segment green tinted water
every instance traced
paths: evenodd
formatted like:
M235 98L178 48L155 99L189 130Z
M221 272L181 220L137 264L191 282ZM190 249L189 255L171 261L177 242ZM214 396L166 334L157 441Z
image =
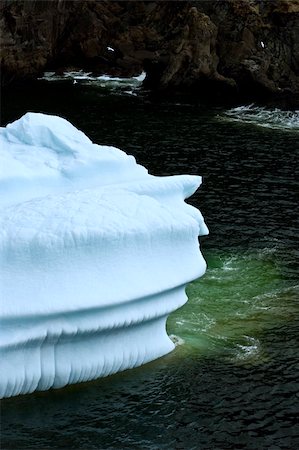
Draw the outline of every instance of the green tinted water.
M216 251L207 256L208 270L204 277L191 283L187 288L188 302L183 308L171 315L168 321L168 330L178 345L184 344L184 352L200 352L204 356L216 356L235 361L256 362L267 357L262 348L259 339L261 333L274 326L289 321L296 310L295 303L292 308L292 296L295 288L287 288L275 257L275 251L264 250L259 252L251 252L233 253Z

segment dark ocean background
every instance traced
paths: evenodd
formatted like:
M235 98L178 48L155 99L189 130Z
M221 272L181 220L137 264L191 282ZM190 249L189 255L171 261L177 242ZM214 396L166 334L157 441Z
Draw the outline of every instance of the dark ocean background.
M208 264L206 275L188 286L189 303L168 318L168 331L177 345L174 352L145 366L106 378L57 390L17 397L3 401L1 423L2 449L106 449L197 449L261 449L274 450L299 448L298 414L299 410L298 351L299 337L298 164L299 112L247 105L236 108L209 106L180 99L158 99L139 89L140 80L122 80L92 79L82 73L56 78L50 74L46 78L24 86L7 88L2 95L2 126L18 118L27 111L43 112L63 116L84 132L96 143L116 146L132 155L154 175L198 174L203 176L203 186L189 201L202 211L211 234L201 239L201 247Z

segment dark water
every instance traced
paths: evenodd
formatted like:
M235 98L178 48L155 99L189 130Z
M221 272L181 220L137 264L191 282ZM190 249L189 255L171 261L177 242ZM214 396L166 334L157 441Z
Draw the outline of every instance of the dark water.
M169 318L168 330L179 344L173 353L145 366L110 377L60 390L34 394L2 401L2 449L270 449L299 449L298 415L299 411L298 352L299 335L298 272L299 263L298 240L298 127L285 124L282 112L279 128L271 127L279 112L259 114L255 122L238 121L238 112L231 121L224 109L156 100L152 101L146 96L134 96L91 84L41 83L5 92L3 96L2 125L17 118L28 110L58 114L68 119L98 143L114 145L132 154L155 175L198 174L203 175L203 187L189 201L201 209L211 234L200 242L208 264L206 276L188 286L189 302ZM258 126L267 120L271 123L268 128Z

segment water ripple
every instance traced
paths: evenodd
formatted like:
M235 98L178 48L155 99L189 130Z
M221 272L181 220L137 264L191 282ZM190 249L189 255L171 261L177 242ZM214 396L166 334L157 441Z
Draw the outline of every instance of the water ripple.
M229 120L258 126L266 128L285 130L299 131L299 110L293 111L282 110L277 108L271 109L264 107L256 106L252 104L250 105L236 107L224 112L220 119L225 120Z

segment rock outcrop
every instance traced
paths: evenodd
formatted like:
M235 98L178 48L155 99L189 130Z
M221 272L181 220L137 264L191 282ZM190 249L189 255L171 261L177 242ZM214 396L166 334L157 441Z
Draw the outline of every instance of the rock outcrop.
M72 67L83 68L98 73L128 76L138 74L143 68L147 74L145 86L151 90L192 92L200 96L221 100L227 98L263 99L290 96L293 100L299 97L299 0L213 0L209 1L201 0L192 2L168 1L161 2L74 0L2 0L0 8L1 16L1 54L2 80L4 84L13 80L32 77L45 70L61 70Z

